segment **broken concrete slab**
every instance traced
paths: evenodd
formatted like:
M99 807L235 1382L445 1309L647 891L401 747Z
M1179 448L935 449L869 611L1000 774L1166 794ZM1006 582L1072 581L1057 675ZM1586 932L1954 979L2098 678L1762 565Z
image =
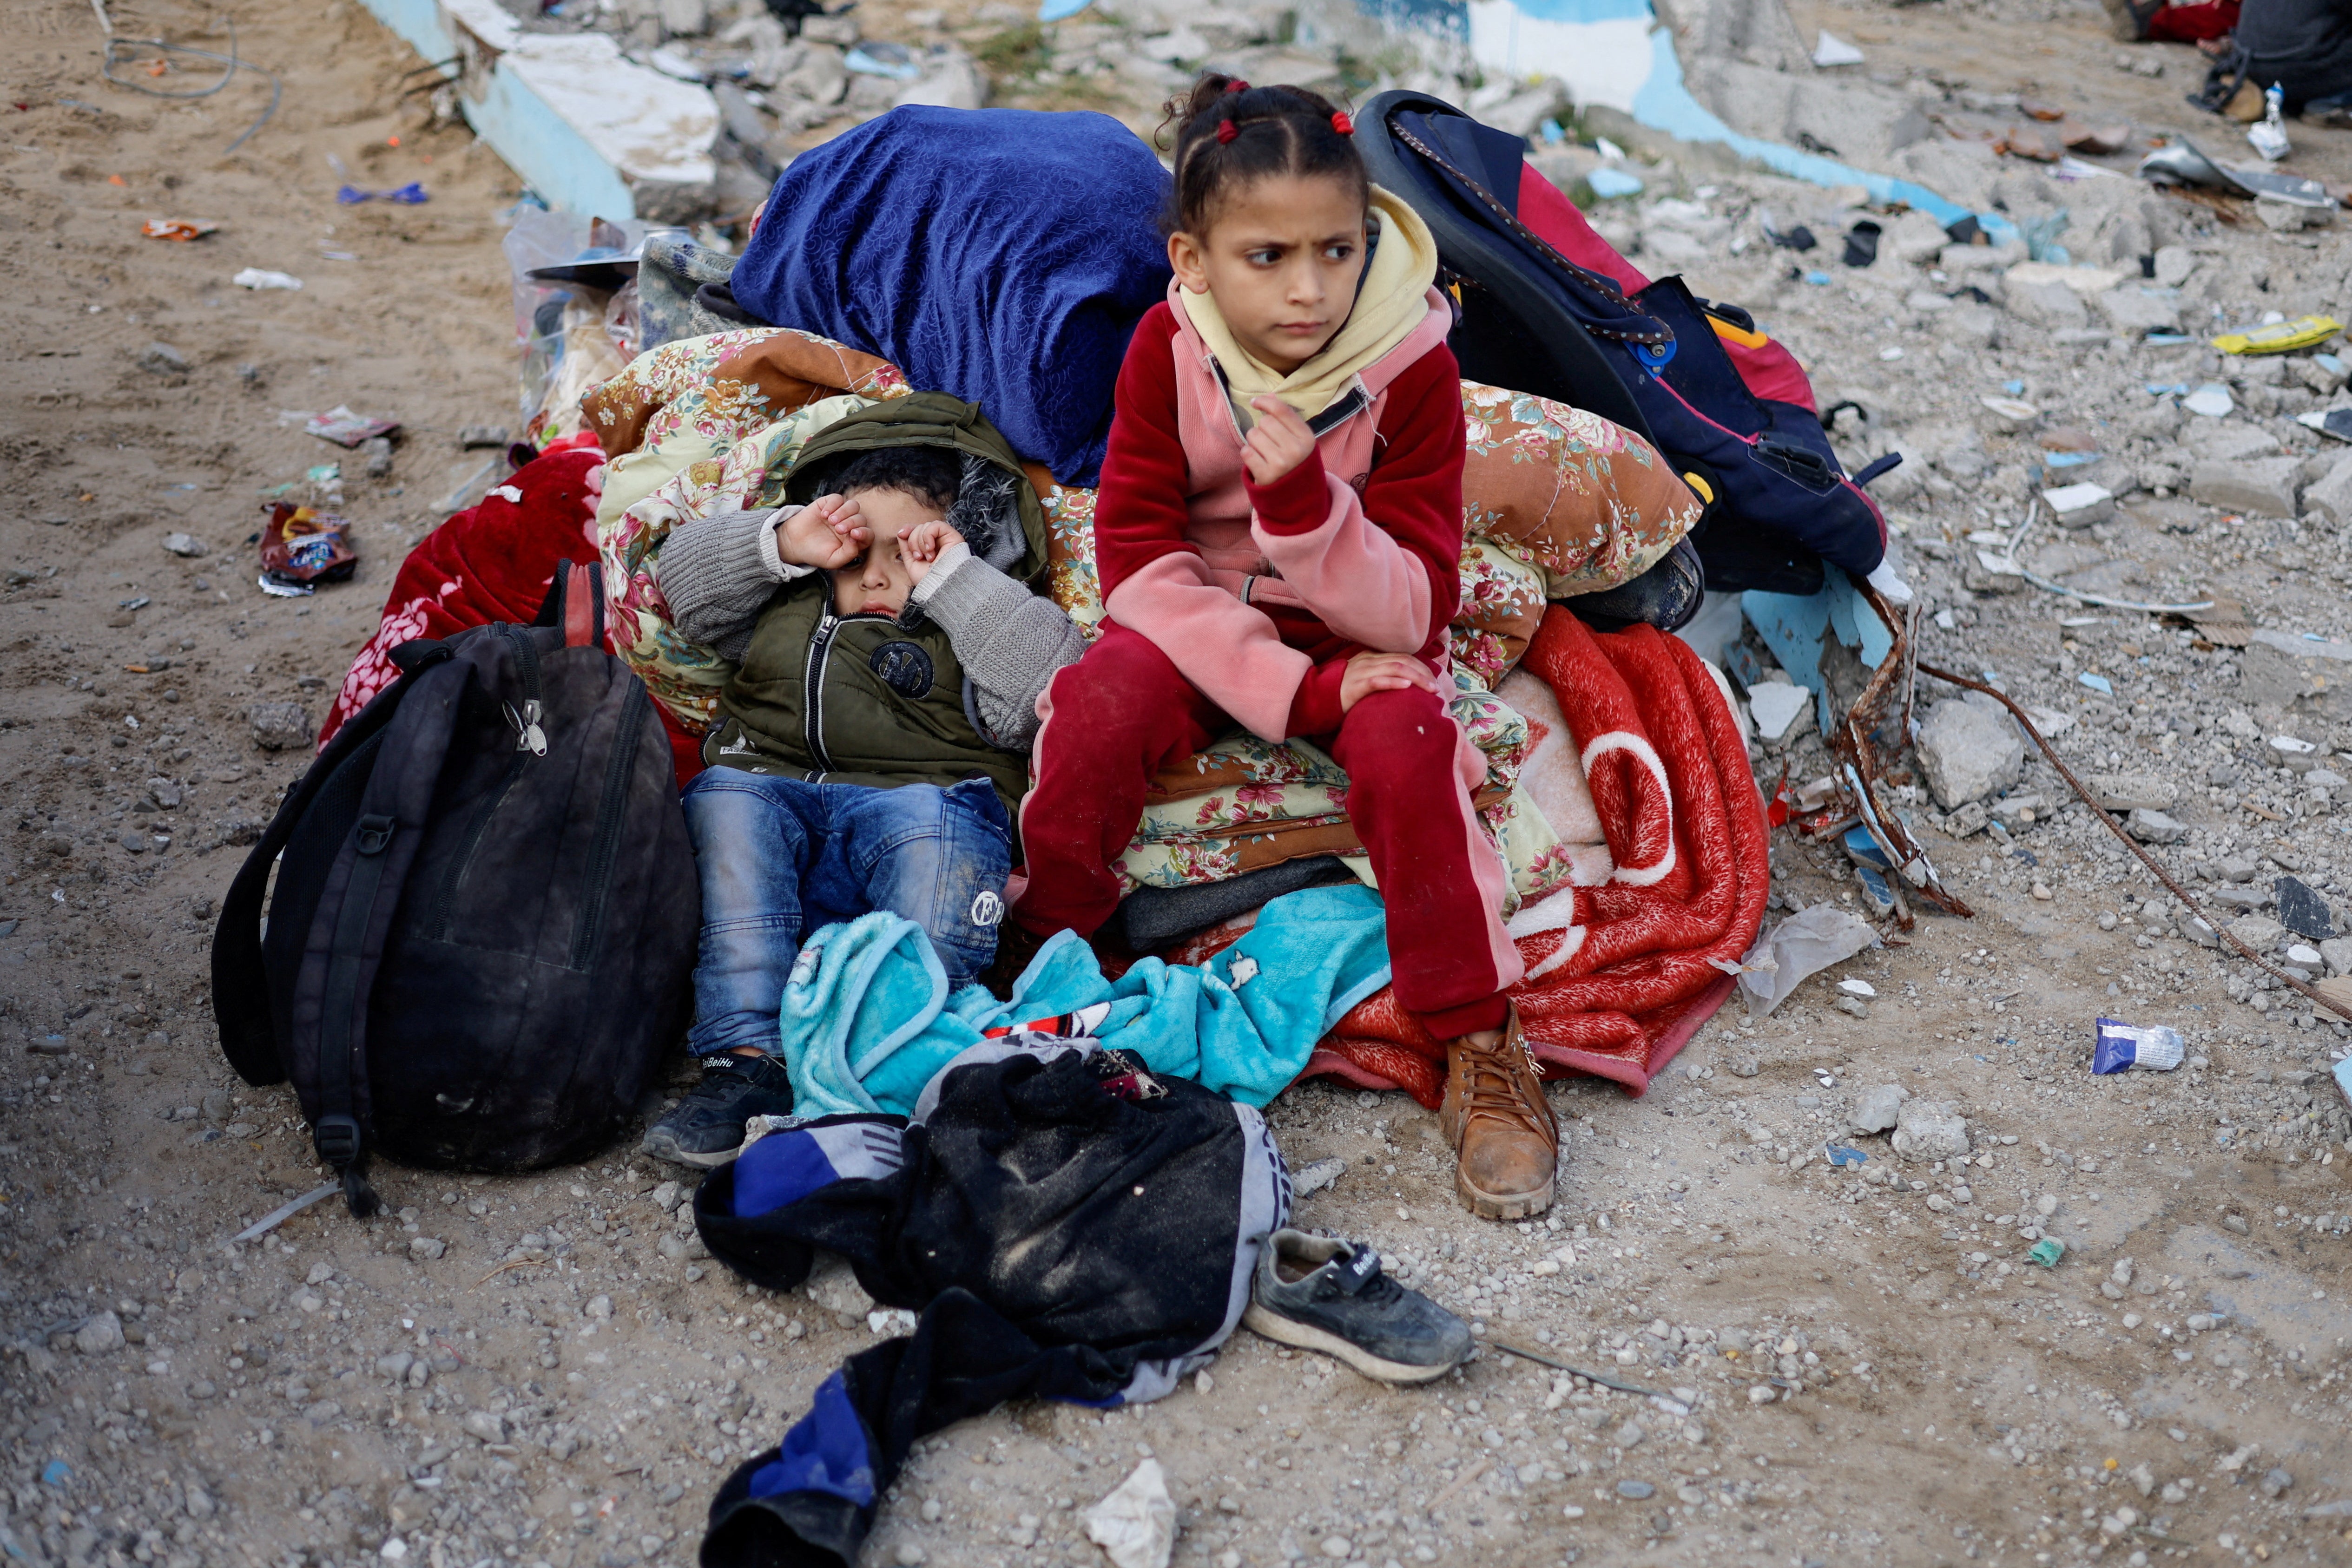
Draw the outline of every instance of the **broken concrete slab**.
M2004 307L2022 320L2054 330L2087 326L2090 313L2080 293L2053 278L2019 277L2020 267L2002 278L2000 296Z
M2338 524L2352 522L2352 454L2336 458L2325 476L2305 488L2302 504L2308 509L2316 511L2330 521Z
M2235 461L2279 453L2281 443L2268 432L2240 420L2227 419L2213 421L2198 421L2182 433L2182 445L2197 457L2219 461Z
M2142 336L2153 332L2170 332L2178 329L2179 316L2178 300L2126 285L2092 297L2092 304L2105 321L2118 333Z
M526 32L497 0L364 0L372 11L429 61L457 60L459 105L470 126L553 207L619 219L684 222L709 213L718 174L712 151L721 123L716 99L699 84L678 80L625 58L614 39L600 32L562 35Z
M2289 455L2233 461L2200 461L2192 471L2189 491L2191 498L2204 505L2263 517L2287 518L2296 517L2301 460Z

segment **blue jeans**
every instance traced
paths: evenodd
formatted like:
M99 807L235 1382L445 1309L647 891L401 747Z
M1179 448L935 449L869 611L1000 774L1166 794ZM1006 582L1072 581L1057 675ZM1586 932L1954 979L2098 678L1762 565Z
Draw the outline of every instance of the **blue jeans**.
M781 998L808 931L879 909L903 915L923 926L950 980L969 979L993 958L1010 862L1010 827L1002 803L987 779L969 779L945 789L919 783L887 789L800 780L720 766L698 774L683 793L682 805L697 861L702 919L694 981L696 1009L688 1046L698 1057L747 1046L779 1054Z

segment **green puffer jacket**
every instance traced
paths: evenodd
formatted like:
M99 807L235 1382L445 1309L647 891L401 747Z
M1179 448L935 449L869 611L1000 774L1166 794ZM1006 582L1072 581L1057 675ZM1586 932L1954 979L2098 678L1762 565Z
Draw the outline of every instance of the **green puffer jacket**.
M820 571L782 588L760 618L737 672L719 695L721 716L703 747L705 764L878 788L924 782L944 788L972 777L987 777L1013 816L1027 784L1027 758L984 740L973 711L968 681L945 632L910 603L901 618L834 612L832 576ZM1032 580L1045 565L1045 528L1036 496L1008 444L974 406L939 393L918 393L860 410L810 440L787 486L787 499L804 504L818 495L819 466L824 458L883 447L923 444L948 447L964 457L962 489L948 517L977 556L1018 579Z

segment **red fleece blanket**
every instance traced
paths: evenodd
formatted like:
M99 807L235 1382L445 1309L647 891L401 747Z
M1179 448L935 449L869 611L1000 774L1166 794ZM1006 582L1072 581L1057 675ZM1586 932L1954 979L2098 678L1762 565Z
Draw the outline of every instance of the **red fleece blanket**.
M597 561L594 518L602 487L604 455L588 436L560 443L507 477L476 507L452 515L413 549L395 575L378 631L359 652L318 738L322 750L336 730L397 676L388 653L401 643L503 621L527 623L538 614L559 563Z
M1733 981L1714 961L1737 962L1756 937L1769 893L1768 827L1734 717L1703 663L1683 642L1645 626L1597 635L1564 609L1551 607L1521 665L1550 684L1579 747L1617 870L1607 885L1568 888L1519 914L1509 925L1528 965L1527 977L1509 993L1546 1077L1583 1071L1616 1079L1638 1094L1729 994ZM1312 1056L1302 1075L1328 1074L1373 1088L1402 1088L1433 1109L1443 1098L1444 1049L1383 988L1345 1016Z

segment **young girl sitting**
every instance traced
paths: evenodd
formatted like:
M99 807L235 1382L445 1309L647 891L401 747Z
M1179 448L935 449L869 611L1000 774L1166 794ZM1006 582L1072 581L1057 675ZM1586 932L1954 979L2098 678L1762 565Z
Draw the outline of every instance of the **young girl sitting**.
M1559 1132L1504 992L1523 968L1497 915L1507 873L1469 803L1486 768L1444 701L1447 626L1457 610L1465 435L1448 302L1433 287L1436 250L1427 227L1401 200L1370 186L1346 115L1314 92L1208 76L1180 106L1168 248L1175 282L1138 327L1121 369L1095 521L1097 559L1109 619L1084 658L1056 674L1040 701L1034 784L1020 812L1029 877L1012 915L1029 932L1094 931L1117 909L1121 886L1111 868L1136 831L1152 777L1238 725L1272 741L1312 737L1350 777L1347 805L1385 901L1395 993L1449 1047L1442 1126L1458 1152L1457 1190L1479 1215L1512 1219L1540 1212L1553 1198Z

